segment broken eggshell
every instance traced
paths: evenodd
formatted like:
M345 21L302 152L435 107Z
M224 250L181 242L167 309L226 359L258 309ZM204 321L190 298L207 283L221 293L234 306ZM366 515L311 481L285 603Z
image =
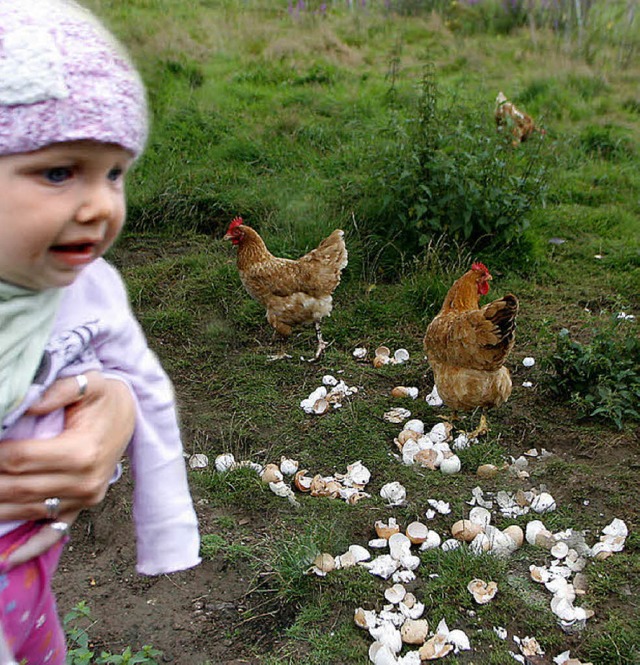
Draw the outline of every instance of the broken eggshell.
M492 581L486 583L483 579L475 578L467 586L468 591L471 593L476 603L481 604L486 604L494 598L498 590L497 583Z
M381 520L375 521L374 527L379 538L382 538L387 540L394 534L399 532L400 528L395 518L391 517L386 524Z
M405 597L407 592L405 588L402 584L395 584L392 586L387 588L384 592L384 596L386 600L394 605L396 605L402 601Z
M201 453L197 453L190 456L188 461L190 469L199 469L208 467L209 461L207 455Z
M400 630L403 643L414 645L423 645L428 635L429 628L427 619L407 619L402 625Z
M448 457L444 457L440 463L439 468L442 473L449 475L454 474L459 472L461 468L461 462L460 458L456 455L452 455Z
M406 529L405 532L407 536L413 544L422 544L426 539L428 535L429 531L428 527L424 524L418 521L414 521L409 524Z
M403 348L398 348L394 353L393 357L393 361L397 364L402 364L407 361L408 361L410 356L408 351Z
M368 352L366 348L364 347L358 347L354 349L353 353L353 357L357 360L364 360L366 357Z
M402 398L408 397L412 399L416 399L419 393L418 388L414 387L400 386L395 386L391 391L391 397Z
M282 474L287 476L294 475L298 470L299 465L298 461L282 456L280 463L280 470Z
M472 521L463 519L454 523L451 528L451 535L457 540L465 542L470 542L474 540L478 534L482 533L484 529L483 525Z
M274 464L270 463L265 466L263 471L261 475L261 480L266 483L277 483L283 481L283 475L278 466Z
M235 461L234 454L229 453L218 455L215 459L215 467L218 472L225 472L229 470L234 467L236 463Z
M380 491L380 496L388 502L392 506L397 506L402 504L406 498L406 488L397 481L388 483L383 486Z

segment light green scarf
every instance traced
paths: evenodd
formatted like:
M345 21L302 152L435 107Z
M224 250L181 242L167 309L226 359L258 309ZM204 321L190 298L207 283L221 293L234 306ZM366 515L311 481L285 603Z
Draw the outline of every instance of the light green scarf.
M52 289L41 291L35 291L0 281L0 421L21 402L33 380L40 363L46 343L50 335L63 289Z

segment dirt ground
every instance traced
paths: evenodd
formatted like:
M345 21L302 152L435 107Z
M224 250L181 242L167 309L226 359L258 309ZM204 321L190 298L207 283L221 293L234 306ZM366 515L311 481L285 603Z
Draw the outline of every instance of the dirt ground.
M135 573L135 549L130 510L131 487L128 482L121 482L110 489L108 496L101 506L85 512L74 526L71 540L63 556L55 581L59 610L62 616L81 600L89 605L94 623L88 630L94 651L99 654L101 650L119 654L129 645L135 650L147 643L164 652L162 662L184 665L253 665L260 662L246 655L242 639L234 639L232 635L243 624L242 614L246 610L250 579L244 570L227 567L222 558L204 561L194 569L171 575L144 577ZM212 517L210 509L203 511L201 503L197 508L202 529ZM268 637L261 636L259 628L254 634L253 645Z

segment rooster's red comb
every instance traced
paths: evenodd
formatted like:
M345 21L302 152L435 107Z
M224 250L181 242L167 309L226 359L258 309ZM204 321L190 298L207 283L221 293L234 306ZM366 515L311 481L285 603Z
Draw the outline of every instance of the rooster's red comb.
M490 274L489 271L483 263L479 262L475 262L474 264L473 262L471 269L474 271Z

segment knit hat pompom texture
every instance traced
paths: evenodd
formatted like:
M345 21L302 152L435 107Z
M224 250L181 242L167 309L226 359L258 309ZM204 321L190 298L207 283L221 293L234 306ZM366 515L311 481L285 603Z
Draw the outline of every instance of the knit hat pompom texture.
M33 151L63 141L88 140L118 144L138 156L143 150L148 131L148 120L145 91L139 76L121 45L91 13L71 0L0 0L0 156Z

